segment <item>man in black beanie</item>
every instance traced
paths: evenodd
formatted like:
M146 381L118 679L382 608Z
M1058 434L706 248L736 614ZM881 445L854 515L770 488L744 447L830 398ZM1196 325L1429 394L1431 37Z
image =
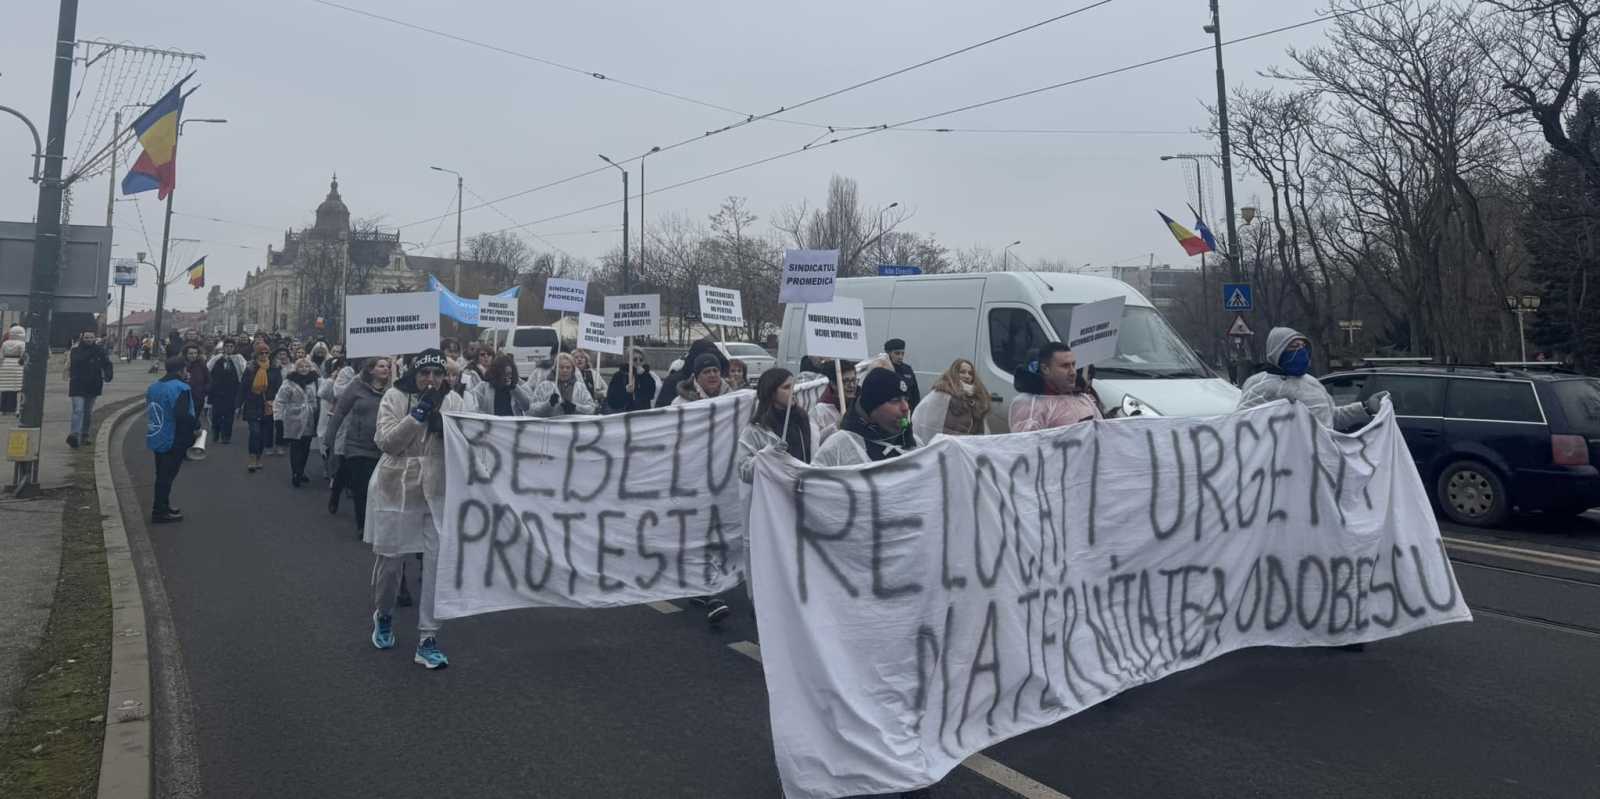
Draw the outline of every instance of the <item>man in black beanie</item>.
M841 421L838 431L827 438L818 449L811 464L816 466L840 466L882 461L910 451L917 445L911 427L906 383L900 376L886 369L872 369L862 381L857 401Z
M892 338L885 342L884 349L896 374L905 382L906 400L910 409L914 410L920 401L920 393L914 369L905 362L906 342L900 338Z

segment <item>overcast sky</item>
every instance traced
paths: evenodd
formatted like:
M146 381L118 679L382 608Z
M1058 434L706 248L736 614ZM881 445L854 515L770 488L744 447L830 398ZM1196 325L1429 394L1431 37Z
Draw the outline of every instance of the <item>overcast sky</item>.
M209 283L234 289L289 227L307 225L335 170L352 216L381 218L430 255L450 255L455 220L419 222L453 209L454 178L428 169L432 163L462 172L470 191L490 200L602 166L597 152L621 160L725 125L742 117L305 0L167 0L135 3L81 0L77 37L203 52L185 118L222 117L228 125L189 125L180 155L175 211L227 220L174 216L173 231L177 269L205 253ZM1214 151L1215 144L1198 135L1216 87L1210 52L912 126L990 129L1157 131L1138 135L887 131L806 152L647 197L648 218L678 212L702 220L728 195L745 195L764 230L774 211L800 201L821 202L831 173L855 178L868 205L898 202L915 213L903 229L934 234L951 249L1022 242L1012 256L1096 264L1186 261L1152 208L1183 218L1194 191L1179 164L1157 160L1164 153ZM983 3L829 0L784 5L716 0L681 2L532 3L497 0L445 3L422 0L338 0L349 6L746 113L765 113L1086 5L1090 0ZM978 50L782 115L779 119L844 127L893 123L1206 45L1206 0L1117 0ZM45 128L56 9L54 0L7 2L0 34L0 104L17 107ZM653 189L799 148L827 130L765 120L649 158L646 189ZM621 176L612 170L465 213L466 236L618 199ZM595 258L619 243L620 209L613 205L530 227L529 245ZM7 116L0 123L0 219L32 220L36 205L25 129ZM1223 0L1224 30L1230 39L1316 17L1326 4L1309 0ZM1230 85L1266 83L1256 72L1285 62L1284 48L1317 44L1327 26L1316 25L1227 48ZM115 256L159 249L162 208L153 191L117 205ZM85 87L67 137L69 157L81 137L100 76L74 71L74 90ZM106 177L77 191L74 221L104 222ZM179 309L204 308L204 293L181 284L168 295ZM130 310L154 305L149 272L128 296ZM1241 206L1260 190L1238 178ZM1220 210L1220 171L1212 176Z

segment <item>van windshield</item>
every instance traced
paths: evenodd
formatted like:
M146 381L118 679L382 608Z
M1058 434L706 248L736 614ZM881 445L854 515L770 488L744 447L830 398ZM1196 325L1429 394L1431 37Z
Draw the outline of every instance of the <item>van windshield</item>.
M1184 341L1153 308L1128 306L1124 310L1119 331L1117 351L1114 357L1095 365L1098 375L1119 377L1182 378L1207 378L1213 376ZM1050 304L1044 306L1044 312L1061 340L1067 340L1074 304Z
M520 328L514 331L512 339L512 346L523 347L555 347L559 341L556 332L550 328Z

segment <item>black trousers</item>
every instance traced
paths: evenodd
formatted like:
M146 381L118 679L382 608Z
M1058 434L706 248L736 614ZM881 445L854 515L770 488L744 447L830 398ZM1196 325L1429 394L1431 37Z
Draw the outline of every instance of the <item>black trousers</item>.
M310 450L310 444L313 439L312 435L289 440L289 452L292 477L303 477Z
M231 439L236 410L233 396L218 396L211 404L211 416L212 434L217 443L228 443Z
M354 498L357 527L364 531L369 483L377 464L377 459L369 457L346 457L342 461L343 482L350 488Z
M153 512L158 514L168 513L171 509L170 497L173 485L185 458L185 450L175 444L167 453L154 453L156 474L155 478Z

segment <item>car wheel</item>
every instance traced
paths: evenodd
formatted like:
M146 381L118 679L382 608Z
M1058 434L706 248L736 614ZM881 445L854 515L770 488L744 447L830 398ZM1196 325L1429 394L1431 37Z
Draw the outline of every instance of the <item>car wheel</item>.
M1436 493L1439 506L1451 520L1464 525L1488 527L1501 523L1509 514L1511 504L1504 483L1494 470L1479 461L1456 461L1442 471L1437 481Z

